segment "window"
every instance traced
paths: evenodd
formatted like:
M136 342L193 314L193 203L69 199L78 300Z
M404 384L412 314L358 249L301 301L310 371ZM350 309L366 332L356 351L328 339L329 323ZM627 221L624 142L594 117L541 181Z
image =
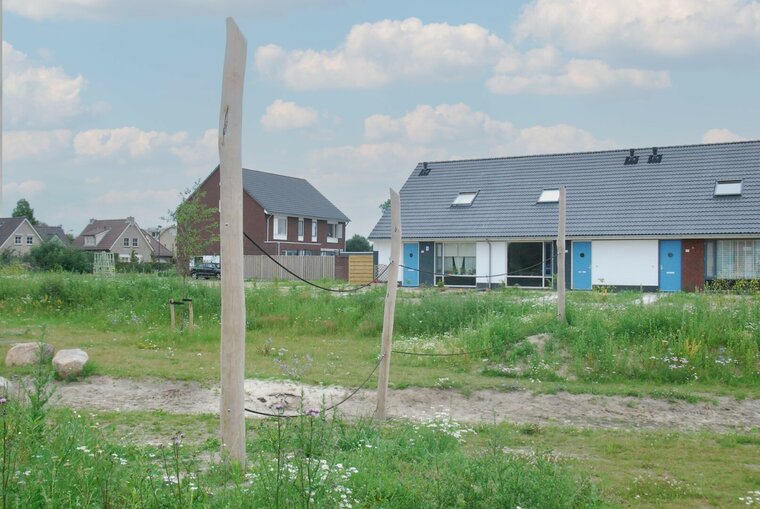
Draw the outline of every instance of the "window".
M339 223L339 224L336 225L336 237L339 239L343 238L343 225Z
M125 247L129 247L130 245L130 239L125 237L123 240L123 246Z
M476 268L476 247L475 243L440 243L435 246L436 263L435 272L444 274L443 278L444 284L454 286L475 286L476 282L474 277Z
M312 242L316 242L317 240L317 227L318 223L316 219L312 219L311 222L311 238Z
M715 278L732 280L760 278L760 240L752 239L720 240L705 243L705 274L707 279Z
M95 244L95 237L93 236L85 236L84 241L84 245L87 246L94 246Z
M474 200L478 193L477 191L475 192L460 192L454 200L451 205L453 207L466 207L471 206Z
M338 254L338 250L328 249L325 249L321 250L321 255L324 256L337 256Z
M278 239L282 240L287 239L287 217L283 216L274 216L274 239Z
M138 247L138 238L133 238L132 241L132 247Z
M334 223L329 223L328 221L327 226L327 242L331 242L333 243L338 241L337 234L338 236L338 224Z
M537 203L551 203L559 201L560 191L559 189L546 189L542 191Z
M714 196L741 196L742 192L742 180L720 180L716 182L714 192Z
M119 257L119 261L122 262L130 262L130 255L124 254L120 254Z
M299 250L284 250L283 254L286 256L295 256L299 255Z
M509 242L507 256L507 285L515 285L531 287L546 287L552 284L551 278L554 271L555 262L554 251L552 242Z
M15 245L21 245L22 243L22 236L20 235L16 235L14 241Z
M26 244L29 245L33 245L34 238L31 235L26 237Z
M298 240L303 242L304 238L304 219L299 217L298 222Z

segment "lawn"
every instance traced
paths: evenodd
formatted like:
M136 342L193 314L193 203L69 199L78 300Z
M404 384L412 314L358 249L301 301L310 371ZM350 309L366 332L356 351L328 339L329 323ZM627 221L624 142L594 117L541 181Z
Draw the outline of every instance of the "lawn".
M750 491L760 489L760 435L757 429L731 433L654 431L587 429L497 423L479 426L461 442L443 431L457 425L440 416L434 427L403 421L385 423L297 419L287 423L249 420L249 455L253 471L237 472L219 467L213 455L219 450L216 418L139 412L100 413L78 417L60 409L46 412L43 428L56 432L62 442L43 450L30 443L14 445L22 474L75 444L71 430L86 421L88 451L101 442L130 466L102 464L80 474L81 499L68 492L58 506L104 506L103 478L110 467L111 479L132 487L132 494L115 489L113 506L154 507L145 494L182 508L191 499L201 506L281 500L283 507L337 507L335 486L351 487L356 507L733 507ZM677 294L645 304L640 293L569 293L567 324L557 323L551 292L508 289L488 292L430 291L399 291L393 349L414 354L469 354L437 357L396 353L392 356L391 387L446 387L467 394L482 389L644 396L682 401L709 401L717 395L760 399L760 298L753 294ZM91 357L88 374L133 378L151 377L216 384L219 379L219 288L216 282L185 282L172 276L122 275L109 279L63 274L32 274L23 272L0 275L0 355L11 342L45 340L58 348L83 347ZM296 284L248 284L247 289L246 378L296 379L309 384L359 385L377 362L385 288L350 294L329 294ZM181 463L192 469L196 493L213 492L214 498L194 498L188 484L177 494L177 485L163 480L172 464L156 461L173 447L157 448L153 443L166 442L180 429L185 433ZM179 331L170 330L168 300L193 298L196 330L190 335L182 310ZM327 462L330 474L316 484L313 505L298 492L316 457ZM33 507L50 494L20 488L8 507ZM321 453L303 457L306 426L319 426ZM154 470L155 486L138 485L133 465ZM332 468L339 464L357 468L342 485L329 476L347 475ZM0 377L31 375L33 369L1 367ZM46 480L51 491L74 480L64 477ZM265 473L274 460L281 477Z

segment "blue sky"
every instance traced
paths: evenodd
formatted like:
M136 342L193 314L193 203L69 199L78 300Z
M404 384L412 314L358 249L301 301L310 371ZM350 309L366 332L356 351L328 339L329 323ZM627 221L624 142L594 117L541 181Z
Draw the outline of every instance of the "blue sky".
M352 219L347 232L367 235L380 215L378 205L387 198L388 187L399 188L418 161L760 139L760 2L753 0L534 0L522 2L287 0L3 0L3 203L0 215L9 215L19 197L28 198L38 219L78 234L89 219L134 216L143 228L167 223L162 219L177 204L179 193L210 173L218 161L216 143L226 16L234 16L248 42L243 143L244 167L306 178Z

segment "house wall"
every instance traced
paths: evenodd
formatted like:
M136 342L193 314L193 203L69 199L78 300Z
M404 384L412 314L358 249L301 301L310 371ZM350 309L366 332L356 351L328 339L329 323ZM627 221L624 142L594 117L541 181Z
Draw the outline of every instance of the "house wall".
M594 240L592 244L592 284L597 285L645 287L657 287L659 283L659 247L658 240L616 240L612 241Z
M141 231L132 223L124 232L119 235L110 251L117 254L117 262L123 254L131 258L133 252L138 256L141 262L152 262L152 251L147 241ZM129 238L130 247L125 247L123 244L124 237ZM131 244L136 237L139 244L135 247Z
M305 218L303 243L298 241L298 217L288 217L288 225L287 240L273 240L273 216L265 214L264 208L249 195L243 192L243 231L269 254L274 255L283 253L287 250L308 250L318 255L322 249L332 249L345 250L346 224L343 223L343 236L337 243L327 243L327 221L318 220L318 233L316 242L311 242L311 218ZM219 209L220 191L219 183L220 181L219 170L217 168L203 183L200 188L204 194L203 202L205 206ZM259 255L263 253L244 237L243 243L245 255ZM205 255L220 255L220 248L218 240L208 246ZM215 215L215 220L218 225L219 215L218 211Z
M682 289L685 291L698 291L704 289L705 275L705 270L704 251L705 245L704 240L686 239L682 241Z
M374 251L377 251L378 255L377 260L378 265L387 265L390 263L391 243L390 239L377 239L372 241ZM396 276L396 281L403 281L403 268L399 267Z
M507 250L507 246L506 242L502 242L490 241L490 258L489 255L489 242L476 242L476 274L483 276L501 274L506 274ZM506 282L506 276L503 275L490 278L490 285L497 285ZM485 277L480 277L476 279L477 286L488 286L489 278Z
M42 240L31 224L26 220L21 222L15 232L9 236L4 243L0 246L0 250L4 250L7 249L16 256L22 256L29 253L31 249L41 244ZM21 235L21 245L15 245L15 238L17 235ZM33 236L33 244L28 246L27 242L27 236Z

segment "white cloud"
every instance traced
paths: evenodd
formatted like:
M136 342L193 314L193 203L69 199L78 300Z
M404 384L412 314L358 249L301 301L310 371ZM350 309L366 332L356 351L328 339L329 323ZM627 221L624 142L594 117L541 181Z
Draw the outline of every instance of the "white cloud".
M592 133L577 127L565 124L560 124L551 126L535 126L521 129L516 137L495 148L492 152L506 156L513 155L557 153L611 149L617 145L614 141L597 139Z
M497 75L488 80L487 86L493 93L504 94L533 93L545 95L554 94L569 95L600 92L610 90L655 90L669 87L670 80L668 71L656 71L636 69L616 69L599 60L586 60L572 59L557 74L541 73L531 74Z
M172 17L183 16L223 16L227 15L248 16L263 16L280 15L293 10L309 7L317 8L342 3L341 0L216 0L212 2L205 0L33 0L6 0L4 8L10 12L36 20L55 19L77 20Z
M218 129L214 128L205 130L202 136L198 138L169 148L169 152L179 158L185 164L191 166L198 166L206 168L207 170L218 163L219 156L218 151Z
M513 129L512 123L495 120L485 113L474 111L467 105L461 103L452 105L442 104L435 107L427 105L419 105L412 111L400 118L396 119L383 115L373 115L365 119L365 138L374 141L397 137L401 137L409 141L422 144L432 142L453 141L465 138L481 137L490 138L502 138L509 135Z
M446 23L423 24L417 17L403 20L390 20L354 25L340 47L332 50L286 50L274 44L257 48L255 60L257 68L262 74L282 80L287 87L294 89L354 88L375 88L401 78L450 79L464 72L497 62L507 46L503 40L478 24L450 25Z
M706 131L702 137L702 143L718 143L742 141L746 141L749 139L736 134L729 130L724 128L716 128Z
M319 115L313 108L299 106L294 102L277 99L267 107L265 114L261 117L260 122L266 131L277 131L297 129L308 127L317 123Z
M42 191L45 187L45 183L39 180L26 180L28 181L16 182L7 182L4 186L4 192L11 196L18 197L30 197L35 195Z
M176 146L181 146L188 140L188 134L183 131L175 133L169 133L157 131L144 131L135 127L123 127L111 129L94 129L78 133L74 138L74 147L77 155L92 158L107 158L126 155L135 158L149 155L159 148L169 149Z
M738 43L746 42L756 47L760 41L760 3L754 0L632 0L620 1L598 0L533 0L522 12L514 28L517 39L547 41L574 52L605 52L621 49L628 51L645 51L651 54L673 57L696 54L702 51L736 48Z
M135 206L143 204L153 204L157 203L166 204L178 203L180 194L178 189L157 190L141 189L142 190L118 191L110 191L96 197L93 202L97 204L120 205L130 205Z
M58 155L71 148L72 131L62 129L46 131L4 131L2 136L3 144L3 162L13 162L23 160L36 160Z
M70 76L60 67L40 66L31 62L26 54L17 50L10 44L4 41L2 45L4 65L3 70L3 83L4 105L6 118L11 126L36 127L52 125L83 113L86 109L82 104L80 95L86 84L85 78L81 75L74 77Z

